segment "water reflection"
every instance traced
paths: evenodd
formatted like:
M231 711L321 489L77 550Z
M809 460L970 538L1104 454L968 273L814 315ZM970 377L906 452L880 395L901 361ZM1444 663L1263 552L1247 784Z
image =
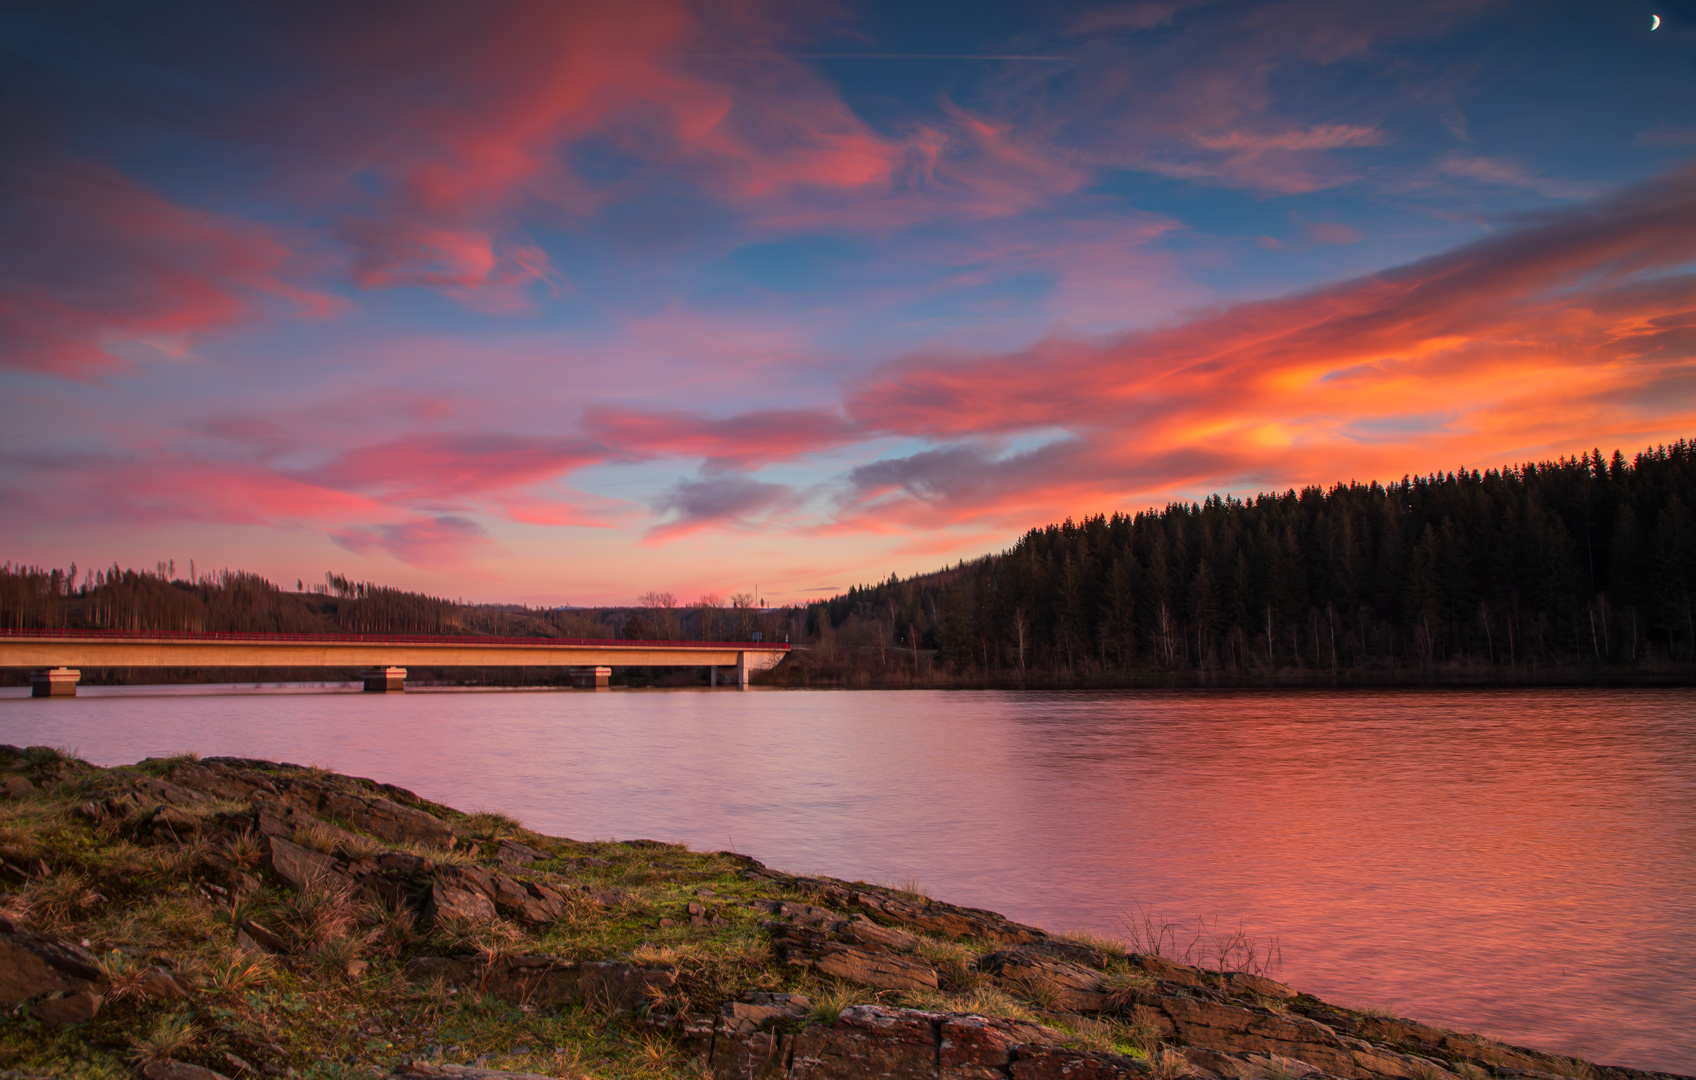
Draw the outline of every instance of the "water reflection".
M89 695L70 701L0 700L0 742L65 744L104 764L186 749L318 763L402 784L455 806L505 808L539 830L582 837L652 837L747 851L778 867L891 882L915 878L935 894L1047 926L1115 933L1136 905L1180 918L1216 917L1282 943L1284 979L1321 995L1622 1064L1696 1072L1696 697L1687 691L1243 694L787 693L285 694Z

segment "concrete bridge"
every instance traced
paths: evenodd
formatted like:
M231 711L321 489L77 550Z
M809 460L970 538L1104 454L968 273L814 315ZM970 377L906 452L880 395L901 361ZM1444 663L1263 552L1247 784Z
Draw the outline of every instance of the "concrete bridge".
M790 647L785 643L642 641L528 638L353 635L0 629L0 667L31 669L32 693L36 697L74 696L82 667L161 668L239 667L244 668L359 668L367 692L403 691L407 667L569 667L574 687L607 688L613 666L709 666L716 686L719 667L735 667L737 687L746 689L752 672L776 667Z

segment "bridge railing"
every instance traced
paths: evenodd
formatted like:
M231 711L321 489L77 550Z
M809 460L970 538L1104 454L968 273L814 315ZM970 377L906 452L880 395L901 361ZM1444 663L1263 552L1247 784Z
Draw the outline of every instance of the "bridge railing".
M678 641L488 636L333 634L197 631L138 631L77 628L50 629L36 628L0 628L0 638L61 638L99 640L271 643L419 644L453 646L533 646L653 648L755 651L789 651L789 644L757 641Z

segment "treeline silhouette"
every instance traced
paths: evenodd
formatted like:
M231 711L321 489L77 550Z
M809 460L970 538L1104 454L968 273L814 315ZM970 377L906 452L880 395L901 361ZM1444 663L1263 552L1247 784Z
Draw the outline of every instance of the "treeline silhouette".
M312 633L440 634L456 632L459 606L452 601L367 583L353 583L338 575L326 575L326 584L313 591L286 592L258 574L226 570L177 579L174 564L161 563L152 570L113 567L87 572L79 582L75 563L67 569L0 565L0 626L15 628L79 628L133 631L195 631Z
M1696 524L1696 445L1682 441L1625 458L1598 452L1504 469L1447 473L1400 480L1168 505L1164 510L1092 517L1031 530L1010 550L932 574L857 588L811 609L809 654L788 677L814 684L1009 682L1127 684L1593 680L1687 681L1696 669Z

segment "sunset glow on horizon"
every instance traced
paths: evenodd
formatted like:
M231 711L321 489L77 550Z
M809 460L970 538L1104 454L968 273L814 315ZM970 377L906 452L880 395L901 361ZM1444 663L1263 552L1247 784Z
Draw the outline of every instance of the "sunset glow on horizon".
M736 5L647 0L629 4L8 6L0 17L0 496L6 509L0 561L248 568L288 587L329 572L468 600L582 605L757 590L772 603L800 601L1002 549L1033 525L1190 499L1643 448L1696 434L1696 7L1647 9L1572 3L1317 4L1309 0L1031 5Z

